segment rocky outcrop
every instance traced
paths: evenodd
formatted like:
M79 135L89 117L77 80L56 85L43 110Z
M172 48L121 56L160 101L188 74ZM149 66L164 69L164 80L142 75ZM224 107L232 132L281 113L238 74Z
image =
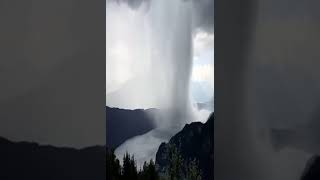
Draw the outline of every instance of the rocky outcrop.
M214 116L213 113L205 124L198 122L196 122L186 125L181 131L171 138L168 143L162 143L159 148L156 155L156 164L159 172L164 173L168 167L169 163L169 148L174 145L178 150L182 157L185 165L190 160L196 159L199 163L199 167L202 172L202 179L213 179L213 126Z

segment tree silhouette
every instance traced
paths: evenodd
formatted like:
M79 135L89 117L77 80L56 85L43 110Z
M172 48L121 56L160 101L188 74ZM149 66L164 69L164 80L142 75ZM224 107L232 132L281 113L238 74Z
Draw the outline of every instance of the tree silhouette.
M183 159L177 148L174 146L169 147L169 166L166 171L165 175L160 177L157 171L155 163L152 159L148 162L144 162L143 168L138 171L137 168L134 156L130 156L130 154L126 153L123 158L123 165L121 166L119 161L116 157L113 150L107 150L107 179L116 180L202 180L201 171L198 166L198 160L194 159L187 162Z
M170 145L169 150L169 166L167 172L170 180L178 180L182 179L183 175L183 159L181 155L178 151L178 150L174 145Z
M201 171L198 166L198 160L196 159L190 160L188 161L183 159L182 155L180 154L179 150L174 144L170 144L168 148L168 166L165 171L164 175L159 179L164 180L201 180L202 178Z
M159 180L159 176L156 170L155 164L153 160L152 159L148 162L150 163L144 162L144 163L142 171L140 173L140 178L138 179L143 180Z
M128 179L132 180L136 180L138 179L138 175L136 165L134 158L134 156L130 157L129 153L126 153L123 158L123 162L122 175L122 179L126 180Z
M186 179L191 180L199 180L203 179L201 177L201 171L198 167L198 163L196 159L194 159L190 161L188 165L188 167L186 173Z
M120 179L121 175L121 168L120 163L118 159L116 159L116 157L114 153L114 150L109 150L107 148L107 176L108 178L106 179L116 180Z

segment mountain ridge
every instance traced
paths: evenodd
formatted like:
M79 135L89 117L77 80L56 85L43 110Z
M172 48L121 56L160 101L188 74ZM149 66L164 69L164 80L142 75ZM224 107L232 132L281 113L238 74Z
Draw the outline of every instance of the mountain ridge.
M155 128L155 123L153 119L148 115L154 111L158 110L154 108L146 109L147 110L141 109L136 109L132 110L128 109L113 108L106 106L106 125L107 135L106 133L107 139L107 147L112 148L116 148L128 139L138 135L141 135Z
M106 179L106 150L105 146L92 146L79 149L68 147L57 147L49 145L40 145L34 142L14 142L0 136L0 167L1 171L0 175L0 179L20 180L21 179L31 179L35 180L52 179L66 180L73 179L81 180L94 179Z

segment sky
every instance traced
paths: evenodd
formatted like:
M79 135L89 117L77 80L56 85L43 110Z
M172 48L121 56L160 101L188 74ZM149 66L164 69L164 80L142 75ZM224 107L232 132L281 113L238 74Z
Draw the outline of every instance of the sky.
M148 14L150 3L149 1L138 1L131 1L107 1L106 20L106 37L107 41L106 50L106 105L113 107L117 107L131 109L156 107L158 103L154 103L154 96L159 93L150 93L146 92L153 85L149 82L153 80L153 75L150 73L153 60L149 58L151 53L150 43L155 41L151 35L153 26L152 21L148 20ZM209 102L213 96L214 90L214 46L213 23L213 1L203 0L192 2L192 67L190 75L190 91L191 97L194 102ZM133 94L138 100L132 98ZM208 5L212 7L209 10Z

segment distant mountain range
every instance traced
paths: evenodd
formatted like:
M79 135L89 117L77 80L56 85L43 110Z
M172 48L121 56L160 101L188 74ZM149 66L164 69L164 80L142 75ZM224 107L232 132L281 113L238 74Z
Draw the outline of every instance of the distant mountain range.
M51 146L43 146L35 143L21 142L12 142L4 138L0 138L0 180L20 180L24 179L37 180L91 180L106 180L106 149L102 146L95 146L82 149L64 148L59 148Z
M154 120L147 114L158 110L154 109L150 109L144 110L142 109L130 110L106 107L106 111L107 141L107 147L111 148L115 148L122 144L123 142L132 137L146 133L151 130L155 128Z
M171 138L168 143L162 143L160 146L156 155L156 164L160 173L164 173L168 167L170 162L169 161L169 154L168 154L170 146L176 147L184 160L186 165L186 161L195 159L199 161L199 167L203 174L202 179L206 180L213 179L213 125L214 117L213 112L205 124L198 122L194 122L190 124L185 125L183 129Z

